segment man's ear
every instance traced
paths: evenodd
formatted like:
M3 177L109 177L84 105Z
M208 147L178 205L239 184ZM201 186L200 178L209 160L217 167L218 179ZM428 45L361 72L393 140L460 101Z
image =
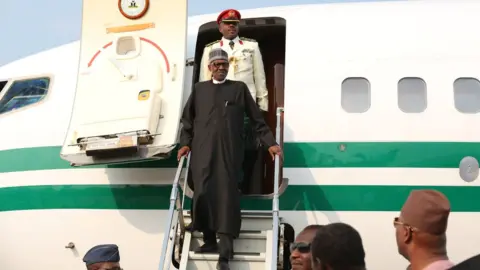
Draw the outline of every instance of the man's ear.
M212 68L210 63L208 66L209 71L212 71Z
M402 230L403 230L402 234L404 239L404 243L408 243L411 242L412 238L412 232L409 228L403 227Z

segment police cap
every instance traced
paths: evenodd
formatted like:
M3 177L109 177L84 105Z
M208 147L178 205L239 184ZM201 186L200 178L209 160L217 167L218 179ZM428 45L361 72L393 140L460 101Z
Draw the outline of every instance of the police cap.
M99 245L95 246L88 251L87 252L84 257L83 260L86 264L87 265L96 264L94 263L111 262L119 262L120 260L119 250L117 245L113 244L106 244L104 245Z

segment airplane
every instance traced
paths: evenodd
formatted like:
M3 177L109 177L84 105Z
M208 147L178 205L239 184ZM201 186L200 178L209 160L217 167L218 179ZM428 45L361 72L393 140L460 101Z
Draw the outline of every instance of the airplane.
M253 255L244 255L235 267L247 269L288 269L289 244L307 224L349 223L361 233L369 269L405 269L408 263L397 251L393 222L411 189L434 188L447 195L452 205L448 228L448 256L456 263L477 254L480 249L480 238L476 226L480 221L479 185L480 127L475 124L479 119L480 103L480 38L477 29L480 24L480 1L404 1L299 5L241 10L240 36L257 40L263 56L269 92L268 123L284 150L284 161L268 162L262 194L245 194L241 208L251 216L248 225L256 229L255 213L271 228L258 232L269 239L251 246L238 244L239 249L255 249L262 245L263 265L248 261ZM15 270L60 268L78 270L86 268L81 259L87 250L97 244L116 243L120 248L123 269L158 269L170 263L170 269L206 269L210 259L192 254L187 243L194 243L195 236L183 232L178 224L187 222L191 191L184 171L189 159L176 160L180 113L192 86L198 79L199 66L204 46L220 38L215 20L217 13L186 17L187 1L135 1L140 8L150 5L145 17L130 20L120 14L118 8L126 2L85 0L83 8L82 39L26 57L0 67L0 124L2 131L0 146L0 229L3 233L0 254L3 269ZM136 92L132 99L150 105L148 110L137 108L122 95L123 88L111 78L123 74L127 81L139 74L129 73L124 62L135 57L126 53L121 60L111 58L124 41L147 56L145 73L152 92ZM132 155L95 158L95 151L101 148L99 141L86 141L100 131L117 129L109 121L123 121L135 116L132 108L138 109L137 122L123 125L124 131L134 124L149 132L121 137L131 139L123 149ZM103 91L113 80L119 88ZM105 147L120 142L111 136ZM88 155L84 144L95 145ZM169 72L162 52L169 57ZM128 17L141 16L131 9ZM272 206L277 199L279 203L278 213ZM95 54L95 64L88 65ZM275 219L281 225L271 226Z

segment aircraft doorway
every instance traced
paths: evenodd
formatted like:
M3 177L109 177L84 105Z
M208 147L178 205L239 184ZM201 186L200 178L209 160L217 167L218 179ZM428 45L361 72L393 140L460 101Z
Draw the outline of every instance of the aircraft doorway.
M269 95L269 101L268 112L265 116L266 121L274 134L276 126L276 107L284 107L284 90L283 86L284 78L285 51L286 37L286 20L279 17L263 17L259 18L252 18L242 19L239 27L239 36L256 40L259 45L263 60L266 78L266 82ZM201 59L205 45L222 38L216 22L212 21L201 26L198 33L195 55L195 70L193 76L193 83L198 82ZM245 195L265 195L273 193L274 173L274 164L267 152L265 156L265 175L261 187L257 187L256 190L260 189L260 192L244 192ZM280 193L286 184L282 181L282 173L280 173ZM281 134L283 135L283 115L281 116L282 128ZM280 141L283 147L283 137Z

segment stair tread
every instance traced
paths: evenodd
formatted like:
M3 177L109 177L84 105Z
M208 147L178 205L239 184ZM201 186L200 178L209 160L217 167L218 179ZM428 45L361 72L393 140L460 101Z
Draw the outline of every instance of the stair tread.
M266 262L262 261L230 261L229 264L229 269L232 270L245 270L247 269L252 270L265 270L266 264ZM197 270L216 269L217 261L209 260L207 261L193 260L188 262L188 267L187 265L186 269L193 270Z
M242 218L249 218L254 219L258 218L259 219L272 219L273 217L273 212L271 211L246 212L241 211L243 212L241 214ZM184 211L184 217L191 217L191 211Z
M236 239L266 239L267 235L267 231L261 231L257 232L249 231L241 231L238 238ZM193 238L202 238L203 236L204 235L200 232L193 232L192 235ZM217 238L218 240L218 235Z
M265 253L239 253L235 252L232 261L265 261L266 258ZM189 260L218 260L219 255L218 254L210 253L196 253L193 251L189 251Z
M242 218L241 227L240 231L263 231L272 230L273 226L273 219L271 218ZM184 217L185 226L190 226L190 225L192 221L190 217Z

